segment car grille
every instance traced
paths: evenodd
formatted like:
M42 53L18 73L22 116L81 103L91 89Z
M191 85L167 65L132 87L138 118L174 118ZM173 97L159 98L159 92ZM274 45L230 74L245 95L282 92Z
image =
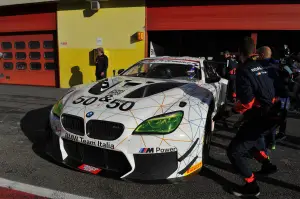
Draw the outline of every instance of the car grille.
M110 140L115 140L121 136L125 128L123 124L119 123L112 122L106 121L95 120L91 120L87 122L86 129L88 137L96 139L105 140L112 141Z
M110 170L122 173L127 173L131 170L131 166L126 157L122 152L114 151L96 147L83 144L74 142L69 140L63 139L64 145L64 147L68 155L68 158L70 158L76 161L92 166L99 168Z
M84 134L84 122L83 118L76 116L67 114L63 114L62 117L62 124L65 129L70 132L74 134L83 136Z

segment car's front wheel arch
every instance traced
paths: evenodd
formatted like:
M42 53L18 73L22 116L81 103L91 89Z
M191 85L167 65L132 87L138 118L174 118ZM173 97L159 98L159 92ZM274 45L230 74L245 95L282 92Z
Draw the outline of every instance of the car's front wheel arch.
M204 138L203 142L202 159L203 165L207 164L207 163L209 159L210 149L211 145L211 141L213 134L213 122L212 117L214 109L214 102L211 102L209 106L209 108L207 114L206 122L204 132Z

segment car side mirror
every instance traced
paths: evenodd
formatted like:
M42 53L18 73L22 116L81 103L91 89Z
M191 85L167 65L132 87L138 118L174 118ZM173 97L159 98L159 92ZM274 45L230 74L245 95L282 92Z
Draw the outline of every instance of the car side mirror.
M124 69L120 69L119 71L118 69L118 75L119 75L125 71Z

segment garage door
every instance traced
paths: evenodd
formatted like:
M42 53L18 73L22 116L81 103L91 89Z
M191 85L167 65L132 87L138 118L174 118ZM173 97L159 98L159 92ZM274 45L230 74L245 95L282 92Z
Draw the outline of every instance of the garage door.
M26 35L4 36L0 36L0 50L4 55L0 63L0 83L5 84L33 85L44 86L56 86L56 81L55 77L57 66L55 60L56 54L54 50L54 42L52 34L38 34L34 35Z
M300 4L280 5L219 5L197 6L176 6L160 5L155 5L147 5L147 18L146 22L148 31L171 30L300 30ZM167 1L162 1L161 4L167 4Z

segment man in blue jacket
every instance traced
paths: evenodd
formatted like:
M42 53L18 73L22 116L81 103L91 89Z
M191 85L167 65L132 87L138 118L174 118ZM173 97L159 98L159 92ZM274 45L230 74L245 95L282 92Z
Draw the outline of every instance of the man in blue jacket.
M270 174L277 171L277 167L271 163L269 158L265 152L263 136L264 137L266 132L268 134L271 127L275 126L271 116L275 93L272 79L268 75L268 71L263 68L260 64L253 60L252 56L255 50L255 46L254 42L250 37L245 37L239 48L240 58L240 64L237 69L236 80L237 99L239 100L229 112L228 116L235 113L243 114L244 118L244 122L228 147L227 151L227 155L231 163L244 179L246 183L245 185L237 189L233 189L232 193L237 196L258 196L260 193L260 189L256 181L256 179L247 161L247 156L250 152L258 162L259 161L262 165L260 172L262 174Z
M275 95L278 99L281 104L282 112L282 122L280 126L278 135L277 137L281 137L282 138L285 136L287 119L286 121L286 119L288 106L289 106L289 92L290 74L284 68L280 67L279 61L272 59L272 53L271 49L267 46L263 46L257 50L259 57L258 62L267 70L268 70L269 77L274 81ZM276 140L276 130L274 130L271 135L271 140L269 137L267 140L271 141L270 145L273 150L275 149Z

